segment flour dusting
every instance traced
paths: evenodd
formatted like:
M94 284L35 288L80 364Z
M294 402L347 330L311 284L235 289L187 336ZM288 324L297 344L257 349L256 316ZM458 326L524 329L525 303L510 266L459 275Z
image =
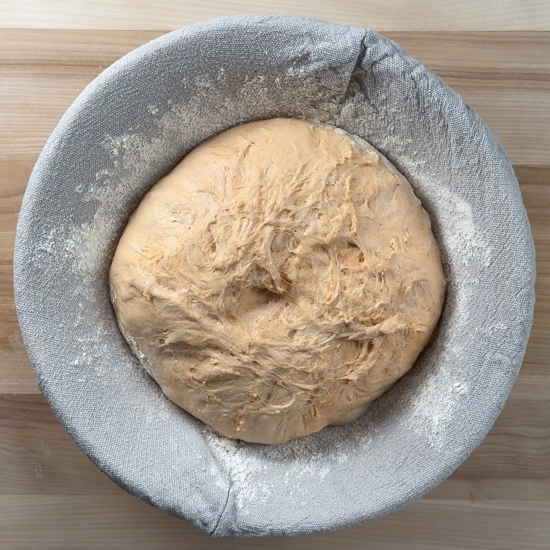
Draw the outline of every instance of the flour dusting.
M218 477L216 483L228 491L230 485L235 493L236 506L241 509L248 503L261 499L265 502L271 493L272 485L260 482L253 483L252 474L262 471L264 464L252 455L239 452L240 442L222 436L205 427L203 432L217 458L225 463L226 470L229 476L229 485L223 477Z
M343 450L344 442L344 434L338 429L332 432L332 441L327 447L327 438L331 438L329 430L324 431L325 438L313 436L304 439L291 441L280 445L265 445L251 444L227 438L204 426L203 433L218 461L224 464L229 478L229 489L233 495L237 507L247 513L247 506L255 502L267 502L274 488L269 472L273 472L275 468L281 468L282 483L287 487L290 497L314 499L312 487L323 482L333 472L335 463L341 465L348 462L350 453ZM361 439L363 444L369 445L371 439L370 435L365 434ZM358 434L352 434L356 439Z
M476 229L471 208L468 203L442 186L433 186L432 195L439 195L437 215L441 221L439 225L439 244L446 255L461 259L453 265L453 278L449 280L448 297L440 327L438 340L434 345L433 359L428 359L425 364L420 364L417 375L410 378L410 383L406 381L408 409L404 417L406 425L412 430L427 439L430 444L436 448L442 448L445 443L445 435L459 410L464 407L464 400L469 398L468 382L463 378L461 366L468 362L469 348L464 348L462 332L470 327L470 313L477 283L476 272L483 266L490 264L492 250ZM437 366L438 357L445 357L452 361L453 368Z

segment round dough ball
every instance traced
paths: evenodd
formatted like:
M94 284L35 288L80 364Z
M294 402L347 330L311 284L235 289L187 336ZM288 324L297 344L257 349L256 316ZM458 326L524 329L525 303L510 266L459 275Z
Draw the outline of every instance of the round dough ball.
M120 328L140 362L172 401L223 435L251 442L273 444L308 435L328 425L348 423L358 418L370 403L408 370L428 342L443 308L445 284L440 257L427 214L404 177L369 144L340 130L294 119L275 119L240 125L216 136L191 151L176 168L151 189L132 216L118 246L110 272L111 294Z

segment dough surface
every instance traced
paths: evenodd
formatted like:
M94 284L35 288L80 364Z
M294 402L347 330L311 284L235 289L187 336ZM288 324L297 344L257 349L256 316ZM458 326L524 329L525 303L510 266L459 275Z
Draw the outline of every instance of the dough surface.
M427 215L405 178L376 150L363 141L340 130L300 120L274 119L241 125L210 139L189 153L177 167L150 190L132 216L119 243L110 271L111 296L120 328L140 362L172 401L223 435L252 442L274 444L311 434L326 426L351 422L362 414L371 402L410 369L434 331L444 303L445 283L439 253Z

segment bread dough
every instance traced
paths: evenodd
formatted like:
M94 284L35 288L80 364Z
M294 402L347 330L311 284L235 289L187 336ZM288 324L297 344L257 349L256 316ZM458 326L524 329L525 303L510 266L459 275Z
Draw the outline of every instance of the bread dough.
M427 214L405 178L369 144L340 130L294 119L275 119L236 126L197 147L146 195L130 220L119 243L110 271L111 296L120 328L140 362L172 401L223 435L251 442L274 444L311 434L328 425L350 423L362 414L371 402L408 371L428 342L443 308L445 284L440 257Z

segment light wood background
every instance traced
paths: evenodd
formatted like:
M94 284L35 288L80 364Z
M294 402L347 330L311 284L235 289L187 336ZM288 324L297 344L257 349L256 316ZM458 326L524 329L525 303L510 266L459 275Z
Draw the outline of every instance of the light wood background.
M229 549L246 548L413 550L550 549L550 2L546 0L468 0L443 2L434 0L275 0L263 4L258 0L140 1L0 0L0 549ZM308 538L251 540L211 539L186 523L141 503L118 488L86 458L64 432L36 386L18 328L13 301L12 274L13 243L18 210L34 162L57 121L81 90L103 69L129 51L171 29L211 17L246 12L299 14L374 29L397 41L451 85L483 116L505 147L519 179L537 247L538 280L535 322L522 370L504 410L486 440L450 478L424 498L392 516L334 534Z

